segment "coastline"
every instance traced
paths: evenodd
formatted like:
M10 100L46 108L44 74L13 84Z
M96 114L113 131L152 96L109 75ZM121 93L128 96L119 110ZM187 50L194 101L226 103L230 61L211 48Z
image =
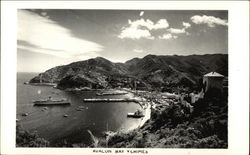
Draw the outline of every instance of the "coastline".
M135 91L123 88L123 89L120 90L128 92L129 98L134 99L139 101L138 104L142 107L144 111L144 115L145 115L136 126L132 126L132 127L126 130L120 130L115 132L111 131L107 131L106 133L107 137L106 135L106 141L107 141L114 136L118 134L126 134L133 131L134 130L141 128L149 119L150 121L151 115L151 108L153 107L152 103L148 102L146 98L142 97L142 95L138 95Z
M128 92L128 96L130 94L132 95L128 97L131 99L137 100L139 105L140 105L143 110L144 114L144 117L141 119L139 124L135 126L134 126L129 129L125 131L123 131L123 133L127 133L131 131L139 128L143 126L151 117L151 109L152 105L151 104L146 98L141 95L137 94L139 93L133 90L123 88L120 90Z
M142 100L147 100L147 102L141 102L143 106L148 105L145 110L150 109L150 120L149 122L146 116L135 129L124 132L117 132L109 137L107 142L109 147L114 148L122 148L120 147L129 148L170 148L174 147L181 148L227 148L228 146L226 126L227 128L227 92L222 97L217 99L213 98L205 97L196 102L194 111L190 111L189 108L182 104L181 100L174 99L164 100L164 104L161 97L165 97L164 95L153 92L148 93L147 91L140 91L128 90L131 92L137 97L139 96ZM223 128L225 132L221 132L220 128ZM177 136L181 138L176 139Z

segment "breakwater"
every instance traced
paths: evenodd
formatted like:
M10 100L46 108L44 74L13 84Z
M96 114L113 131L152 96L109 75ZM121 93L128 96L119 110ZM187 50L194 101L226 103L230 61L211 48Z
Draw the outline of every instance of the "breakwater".
M95 98L91 99L83 99L84 102L133 102L138 103L139 101L135 99L116 99L106 98L100 99Z

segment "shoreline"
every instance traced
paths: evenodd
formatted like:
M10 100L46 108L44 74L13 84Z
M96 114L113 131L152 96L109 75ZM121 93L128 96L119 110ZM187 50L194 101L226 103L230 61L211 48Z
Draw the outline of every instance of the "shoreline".
M132 126L132 127L126 130L119 130L115 132L111 131L107 131L106 134L107 134L106 139L107 141L112 137L118 134L122 133L126 134L133 131L134 130L141 128L147 121L151 119L151 108L153 107L152 103L145 98L137 94L132 90L130 90L122 88L121 90L124 91L128 92L128 95L132 95L128 97L132 99L138 100L137 104L139 104L144 111L145 116L144 116L136 126Z
M128 94L132 94L132 95L128 97L132 99L139 101L137 103L140 105L144 112L144 114L145 116L141 119L139 124L134 127L131 128L125 131L123 131L123 133L127 133L131 131L139 128L143 126L151 117L151 109L152 105L150 103L146 98L142 97L142 95L135 94L138 92L124 88L123 88L120 90L128 92Z

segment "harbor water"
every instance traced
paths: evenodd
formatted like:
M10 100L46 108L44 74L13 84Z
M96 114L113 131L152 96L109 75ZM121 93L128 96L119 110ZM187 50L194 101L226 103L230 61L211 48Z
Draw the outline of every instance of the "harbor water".
M89 129L95 137L101 137L105 131L109 130L110 131L130 130L132 128L136 128L140 123L142 119L127 118L127 113L136 111L136 110L141 108L140 105L133 102L100 102L96 103L88 102L83 102L83 99L90 98L127 98L132 95L130 94L102 96L95 95L101 90L90 91L68 92L64 91L48 86L39 86L25 85L24 82L28 81L33 77L37 75L37 73L17 73L17 115L18 123L26 130L32 132L36 131L40 137L42 137L50 141L52 145L58 143L64 142L66 141L72 143L84 143L86 146L90 144L91 138L88 132ZM33 106L33 101L47 98L50 96L54 99L66 98L71 102L71 106L48 106L45 108L42 106ZM26 117L21 115L25 113L29 114ZM64 117L65 114L69 117ZM80 106L81 110L78 110Z

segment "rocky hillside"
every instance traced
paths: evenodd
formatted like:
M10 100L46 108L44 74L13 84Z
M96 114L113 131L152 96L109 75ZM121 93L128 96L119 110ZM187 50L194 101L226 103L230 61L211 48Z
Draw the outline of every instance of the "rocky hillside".
M157 85L161 86L164 84L173 84L190 85L196 84L203 75L209 72L214 71L218 72L226 76L228 71L227 65L228 67L228 59L227 55L217 54L212 55L201 55L179 56L164 56L148 55L141 59L137 59L137 58L130 60L125 63L130 73L137 76L144 81L153 85Z
M227 130L228 122L228 116L227 93L225 93L223 97L218 98L214 98L206 97L195 104L194 113L189 113L179 104L171 104L165 107L161 110L152 110L151 119L145 123L146 124L142 127L134 130L128 133L119 133L109 139L108 146L112 148L228 148L228 128ZM105 147L106 143L100 143L100 147Z
M114 63L106 59L99 57L83 61L75 62L67 65L55 67L46 71L47 72L42 73L30 80L30 83L48 82L57 83L60 88L79 87L105 88L110 87L128 87L133 88L136 84L137 88L146 89L172 85L176 86L178 85L191 86L198 83L200 78L205 74L212 71L218 72L224 75L228 75L228 55L220 54L214 54L210 55L171 56L164 56L148 55L141 59L137 58L132 59L124 63Z

